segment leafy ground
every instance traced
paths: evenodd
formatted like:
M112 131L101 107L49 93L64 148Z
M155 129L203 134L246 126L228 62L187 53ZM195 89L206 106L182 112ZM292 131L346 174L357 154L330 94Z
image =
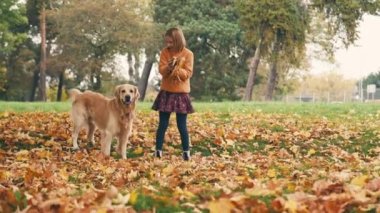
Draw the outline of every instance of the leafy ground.
M149 110L149 104L142 104L135 123L127 160L122 160L114 151L111 157L104 157L99 150L99 145L92 147L85 141L85 131L81 135L80 151L71 150L70 121L67 104L58 106L58 110L45 110L37 112L28 112L15 106L7 107L3 104L0 117L0 212L22 211L27 212L57 212L93 210L100 212L112 211L135 212L147 211L166 212L284 212L380 212L380 112L375 105L306 105L246 105L239 103L217 104L196 104L197 112L191 115L188 122L192 145L192 161L182 162L179 137L173 114L164 147L164 159L153 159L154 136L157 123L157 114Z

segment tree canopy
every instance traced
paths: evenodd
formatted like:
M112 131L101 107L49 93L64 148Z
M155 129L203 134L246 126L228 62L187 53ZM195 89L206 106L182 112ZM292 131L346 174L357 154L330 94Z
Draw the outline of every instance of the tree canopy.
M68 65L74 72L77 77L82 80L89 79L89 87L96 90L100 90L101 86L102 77L108 76L106 70L106 64L111 65L110 63L116 54L122 54L148 46L150 42L155 29L150 19L145 15L149 13L149 2L145 1L133 1L129 0L113 1L104 0L100 1L84 0L75 0L71 1L67 1L57 11L53 11L50 16L54 21L58 34L56 42L57 46L57 54L66 60Z
M12 54L27 38L27 31L28 29L27 20L25 16L25 7L23 4L19 4L17 0L3 0L0 4L0 93L5 92L7 85L7 76L10 71L10 59Z
M17 47L17 45L21 44L26 38L27 20L25 16L25 7L21 4L17 4L18 0L3 0L0 5L0 57L3 58Z

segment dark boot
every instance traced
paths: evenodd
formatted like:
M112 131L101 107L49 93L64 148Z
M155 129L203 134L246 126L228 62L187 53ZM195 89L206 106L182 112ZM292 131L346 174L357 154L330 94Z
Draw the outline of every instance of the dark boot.
M183 154L183 160L188 161L190 160L190 151L184 151Z
M158 158L162 158L162 150L156 150L154 156Z

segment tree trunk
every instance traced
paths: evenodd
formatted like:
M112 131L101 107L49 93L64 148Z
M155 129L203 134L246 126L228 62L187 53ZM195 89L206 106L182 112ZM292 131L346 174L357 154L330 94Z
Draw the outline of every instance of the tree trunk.
M34 70L33 79L31 91L30 98L29 100L32 102L35 101L35 96L39 81L39 70L37 67L35 71Z
M145 62L142 74L138 84L138 88L140 95L140 99L142 102L145 98L147 88L148 84L149 77L151 72L151 70L154 60L154 56L148 56L146 61Z
M273 44L272 49L272 58L270 67L270 71L268 79L267 90L265 98L266 101L271 101L273 98L274 89L275 89L277 82L277 75L278 77L277 69L278 57L280 49L280 43L277 35Z
M135 55L134 56L135 61L134 66L134 79L136 83L139 83L140 81L140 76L139 72L140 62L139 55L138 53Z
M269 78L268 79L267 90L265 98L266 101L271 101L273 99L273 95L274 91L277 81L277 60L271 63L270 70Z
M101 75L100 73L96 73L95 76L96 81L94 86L94 90L96 91L100 91L101 87L102 89Z
M128 65L129 69L128 70L129 80L133 82L135 81L134 76L135 78L134 72L135 74L135 70L133 64L133 57L131 53L128 53L127 55Z
M261 39L260 39L256 48L254 56L250 61L249 68L249 74L248 78L244 95L243 100L246 101L251 101L252 99L252 97L253 89L256 77L258 67L260 62L261 46Z
M59 80L57 95L57 101L59 101L59 103L62 99L62 91L64 79L64 70L60 73Z
M40 17L40 24L41 44L41 51L40 68L39 83L38 100L41 101L46 101L47 97L46 96L46 18L45 5L42 5L42 7Z

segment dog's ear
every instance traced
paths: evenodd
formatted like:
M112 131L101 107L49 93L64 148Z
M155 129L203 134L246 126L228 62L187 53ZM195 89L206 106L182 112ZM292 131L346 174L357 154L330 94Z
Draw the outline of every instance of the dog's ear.
M119 85L115 87L114 94L115 97L118 97L120 92L120 85Z
M140 94L138 88L139 87L135 87L135 92L134 90L135 94L135 100L138 100L140 98Z

